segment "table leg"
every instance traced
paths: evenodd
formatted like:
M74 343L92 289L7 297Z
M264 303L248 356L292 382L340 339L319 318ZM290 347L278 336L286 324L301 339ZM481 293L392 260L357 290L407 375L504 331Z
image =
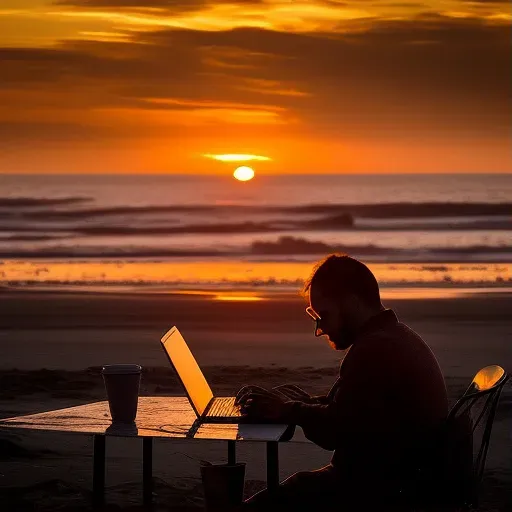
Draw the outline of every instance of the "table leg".
M236 441L228 441L228 465L232 465L236 464Z
M105 447L106 441L104 435L94 435L93 440L93 505L101 505L104 503L105 493Z
M274 492L278 488L279 484L279 463L278 442L272 441L267 443L266 447L267 453L267 487L269 492Z
M152 471L153 461L153 447L152 443L153 439L150 437L143 437L143 501L144 505L150 505L152 501L153 485Z

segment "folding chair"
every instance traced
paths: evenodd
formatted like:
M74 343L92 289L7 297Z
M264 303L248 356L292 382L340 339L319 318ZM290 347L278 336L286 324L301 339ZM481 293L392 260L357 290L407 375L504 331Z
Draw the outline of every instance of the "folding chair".
M478 489L482 479L495 415L502 390L509 377L503 368L497 365L490 365L478 371L470 385L462 396L452 408L447 419L447 431L457 436L467 434L466 439L454 439L453 435L447 437L448 443L452 442L459 443L455 448L455 456L459 458L459 468L465 473L465 466L469 466L469 471L464 475L447 475L447 486L451 483L459 484L459 505L468 508L478 506ZM445 448L450 451L450 445L446 443ZM457 470L457 463L452 469Z
M470 385L461 397L452 408L445 423L436 439L426 447L423 463L411 472L410 488L404 493L403 501L378 510L425 511L469 510L478 505L478 488L482 479L493 423L501 392L509 377L502 367L494 365L483 368L477 372Z

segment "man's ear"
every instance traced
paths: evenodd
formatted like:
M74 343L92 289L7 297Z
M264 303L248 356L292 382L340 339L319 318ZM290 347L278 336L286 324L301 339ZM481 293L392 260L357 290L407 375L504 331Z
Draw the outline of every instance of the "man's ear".
M360 313L364 313L364 305L361 299L358 295L354 294L348 294L345 300L344 309L349 315L353 317L358 317Z
M341 305L346 308L348 309L359 308L360 304L360 300L358 296L354 293L350 293L345 295L341 298Z

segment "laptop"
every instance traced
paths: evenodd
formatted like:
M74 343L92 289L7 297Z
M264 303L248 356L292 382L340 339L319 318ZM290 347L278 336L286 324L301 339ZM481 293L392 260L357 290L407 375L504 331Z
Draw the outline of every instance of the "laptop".
M174 325L161 339L161 343L171 365L176 372L184 388L190 403L197 417L203 422L216 423L239 423L243 421L239 406L235 406L235 397L215 397L198 364L182 335Z

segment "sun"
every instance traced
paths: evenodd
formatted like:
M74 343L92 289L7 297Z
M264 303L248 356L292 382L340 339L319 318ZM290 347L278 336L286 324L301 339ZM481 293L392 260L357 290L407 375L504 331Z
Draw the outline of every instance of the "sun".
M245 166L241 166L236 169L233 174L234 178L235 178L240 181L248 181L254 178L255 173L253 169L251 167Z

